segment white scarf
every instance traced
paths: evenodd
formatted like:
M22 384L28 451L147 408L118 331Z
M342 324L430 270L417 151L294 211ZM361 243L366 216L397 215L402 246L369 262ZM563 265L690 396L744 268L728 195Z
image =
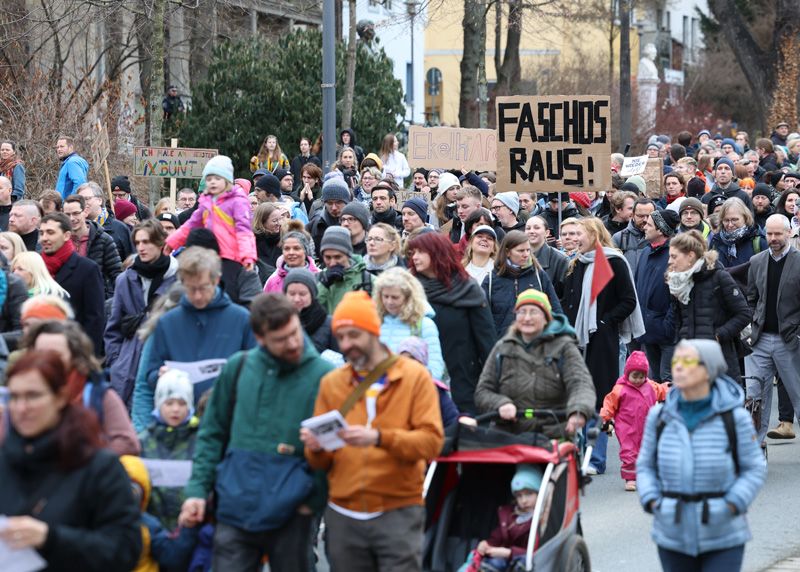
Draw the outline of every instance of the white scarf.
M678 299L679 302L684 305L688 304L694 284L693 276L702 269L705 263L705 259L701 258L688 270L680 272L669 272L667 281L671 295Z
M597 330L597 301L589 305L591 295L592 281L594 269L595 249L589 252L578 255L579 261L588 265L583 277L581 300L576 317L575 326L579 347L582 349L587 348L591 334ZM627 343L645 333L644 325L635 288L635 284L629 264L618 250L607 247L602 247L607 259L618 258L624 262L636 297L636 305L633 311L619 326L619 334L623 342Z

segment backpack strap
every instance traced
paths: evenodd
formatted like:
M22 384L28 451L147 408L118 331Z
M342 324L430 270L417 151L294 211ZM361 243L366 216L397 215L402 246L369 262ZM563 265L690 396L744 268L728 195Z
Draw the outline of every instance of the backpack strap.
M245 362L250 354L252 350L246 350L237 364L230 396L230 401L228 409L228 432L221 456L224 458L230 440L233 421L234 410L237 397L239 379Z
M740 467L738 451L738 441L733 413L733 410L727 410L720 414L722 418L728 438L729 448L733 461L736 475L740 475Z
M759 254L761 251L760 239L760 235L756 235L758 236L753 237L752 242L754 254Z
M365 291L368 295L372 296L372 275L367 269L362 269L361 283L357 289L358 290Z
M667 423L663 418L662 411L663 413L663 408L659 412L656 421L656 426L655 430L656 434L656 439L654 451L654 463L656 475L657 480L659 478L658 463L658 448L659 442Z
M104 409L103 404L105 393L110 387L110 384L101 380L92 380L91 378L87 380L82 393L82 402L84 407L95 412L99 423L102 427L104 420Z

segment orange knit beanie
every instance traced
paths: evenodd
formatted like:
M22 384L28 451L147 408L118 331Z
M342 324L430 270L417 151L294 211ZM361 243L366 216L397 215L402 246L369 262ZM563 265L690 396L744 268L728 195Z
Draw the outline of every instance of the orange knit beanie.
M370 333L376 336L380 335L381 322L374 302L366 292L362 291L347 292L335 309L332 316L332 330L335 334L340 327L353 327L361 329Z

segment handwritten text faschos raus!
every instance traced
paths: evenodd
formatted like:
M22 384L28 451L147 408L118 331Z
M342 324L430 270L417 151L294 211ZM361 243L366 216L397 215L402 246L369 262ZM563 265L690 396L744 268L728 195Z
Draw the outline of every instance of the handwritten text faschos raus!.
M609 103L607 99L597 100L575 100L559 102L545 101L534 104L518 102L498 102L498 139L502 142L509 140L520 145L508 148L511 182L524 181L558 181L567 186L594 186L594 159L586 153L592 145L607 145L609 136Z

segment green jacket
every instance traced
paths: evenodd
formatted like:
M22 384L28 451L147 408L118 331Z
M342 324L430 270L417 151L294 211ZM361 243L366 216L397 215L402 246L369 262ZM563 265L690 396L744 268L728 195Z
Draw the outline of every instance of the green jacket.
M199 430L193 461L192 475L185 489L186 496L205 499L214 487L217 468L227 447L265 453L276 453L287 445L294 448L291 454L304 459L304 448L299 438L300 422L312 416L321 378L335 367L319 356L311 341L306 336L304 352L298 365L278 361L262 348L237 353L230 358L216 382ZM323 510L327 497L325 474L318 471L315 475L315 487L307 503L316 512ZM243 355L245 359L238 382L232 422L229 417L235 372Z
M318 284L318 299L321 305L331 314L347 292L362 290L367 291L371 296L372 280L372 276L366 269L366 264L360 255L353 255L351 258L351 265L345 272L343 280L326 286L320 282ZM322 280L327 270L324 270L318 274L318 281Z
M593 414L596 397L592 378L577 346L574 331L562 314L554 314L553 319L539 336L527 346L512 328L494 347L486 362L478 382L475 394L475 402L480 412L496 411L499 407L507 403L513 403L518 410L531 408L566 409L568 413L579 412L588 418ZM504 422L504 427L513 432L538 431L555 438L561 437L563 425L546 418L531 420L519 420L511 426Z

